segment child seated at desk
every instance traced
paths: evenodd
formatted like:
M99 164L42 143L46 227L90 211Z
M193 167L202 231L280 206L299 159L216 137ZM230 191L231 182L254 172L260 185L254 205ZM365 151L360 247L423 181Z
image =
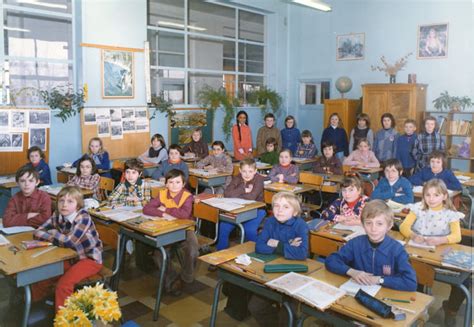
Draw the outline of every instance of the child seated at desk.
M391 210L385 202L381 200L373 200L366 204L361 215L362 224L366 234L357 237L347 242L339 251L328 256L325 262L326 268L330 271L337 274L350 276L355 282L365 285L377 285L401 291L416 291L416 274L409 261L409 257L403 246L397 241L387 235L393 225L393 214Z
M20 192L16 193L9 201L4 213L3 222L3 227L24 226L30 226L36 228L44 223L51 215L51 198L46 192L36 189L40 181L38 172L32 166L23 166L16 172L15 179L20 189Z
M416 186L422 185L426 182L432 179L437 178L443 180L449 190L462 190L462 186L457 178L450 169L444 168L447 166L447 162L445 153L441 151L433 151L429 157L429 167L425 167L418 171L409 179L412 184Z
M279 158L279 164L273 166L268 176L268 177L272 182L285 183L296 184L299 179L299 169L297 165L291 164L292 158L290 149L284 149L280 151Z
M371 196L372 199L391 200L400 203L405 204L414 202L414 197L411 183L405 177L401 176L403 172L403 167L399 160L395 159L389 159L385 161L384 177L380 179Z
M239 198L248 200L263 201L264 187L264 177L257 173L257 170L255 160L251 158L241 160L240 164L239 173L237 176L233 176L231 183L225 187L224 197ZM243 223L245 233L246 241L255 241L257 237L257 230L266 213L265 209L258 209L256 218ZM219 222L219 226L218 241L216 247L217 250L225 249L229 247L229 234L235 229L236 225L226 222Z
M98 172L97 168L93 159L87 156L83 156L79 161L77 165L77 170L75 175L68 181L67 185L80 187L86 189L93 190L93 197L98 200L100 200L99 190L100 176Z
M226 154L224 145L222 141L214 141L212 144L213 153L208 156L202 160L196 163L196 167L200 169L204 169L218 173L226 173L233 174L233 167L232 160L230 156ZM215 187L214 189L216 194L220 194L224 193L224 187ZM229 184L232 178L231 176L226 177L225 187ZM211 189L206 188L204 192L211 193Z
M73 167L78 167L81 159L85 157L90 157L94 162L98 170L106 170L107 172L101 175L107 177L111 177L111 173L107 171L110 169L110 161L108 152L104 149L102 140L98 137L94 137L90 139L88 147L88 152L81 157L73 163Z
M347 225L360 225L361 223L360 219L362 210L369 198L363 194L362 184L359 178L355 176L349 176L344 178L341 187L342 198L337 199L327 208L322 212L321 217L323 219L329 220Z
M28 149L27 158L30 162L26 166L32 167L39 173L40 182L38 186L51 185L52 183L51 175L49 165L44 161L45 155L43 151L37 146L33 146Z
M373 151L370 150L370 146L369 142L366 138L362 138L358 140L357 149L350 153L350 155L344 159L343 164L345 165L352 166L358 168L377 168L381 166Z
M185 177L183 171L176 169L172 169L165 176L166 189L160 190L158 196L150 201L143 209L143 213L147 215L161 217L168 219L195 219L192 217L193 201L193 195L184 188L185 184ZM194 230L186 230L186 239L175 245L184 252L182 270L180 275L174 270L169 251L167 249L169 260L166 268L164 286L165 284L165 291L173 295L179 296L183 287L183 283L189 284L194 281L194 273L196 265L196 261L199 254L199 245ZM162 256L160 251L154 251L154 261L160 270L162 262Z
M410 212L399 227L401 234L417 243L421 243L429 245L436 245L459 243L461 240L461 234L460 219L464 218L464 214L456 211L449 197L448 190L444 182L439 179L432 179L424 184L423 191L422 201L414 204L410 206ZM443 301L443 308L445 312L445 321L447 325L454 326L456 314L464 299L463 292L457 287L452 287L450 296L448 301ZM467 278L464 285L469 289L471 278Z
M185 178L185 181L187 181L189 176L189 171L188 166L185 162L181 160L181 147L176 144L171 144L168 150L168 160L162 162L160 166L153 172L151 176L153 179L165 181L165 176L170 170L175 169L181 170L184 174Z
M298 143L297 149L294 155L295 158L307 159L314 158L315 156L318 152L316 145L315 145L313 140L312 133L308 130L304 130L301 135L302 141L303 142Z
M144 206L151 200L151 189L149 184L140 177L143 171L143 164L136 159L130 159L125 162L125 181L120 183L114 190L108 199L109 205L114 206L120 205L127 206Z
M193 155L197 159L202 159L208 156L209 154L208 144L202 139L202 132L201 128L197 128L193 131L192 136L192 141L186 145L184 147L183 152L187 155Z
M271 137L266 140L266 152L265 152L260 156L260 160L261 162L269 164L273 166L274 165L278 164L279 160L279 154L277 150L277 142L275 138Z
M154 134L151 139L151 145L149 149L139 156L139 160L144 163L154 164L157 165L164 161L168 159L168 154L166 150L166 144L164 139L161 134Z
M327 174L331 174L342 175L343 173L342 164L340 160L335 155L335 146L331 141L327 141L322 143L322 154L314 164L312 170L316 173Z
M77 262L71 265L68 261L64 262L64 273L59 279L55 278L33 284L32 291L33 300L39 300L44 296L48 294L53 284L57 281L55 293L55 307L57 311L63 305L65 301L74 291L74 286L83 280L98 273L102 267L102 244L93 221L87 211L83 210L84 202L80 189L74 186L66 186L61 190L57 196L57 212L33 233L36 239L52 242L55 246L70 248L76 251L79 259Z
M257 239L255 251L262 254L281 254L285 259L294 260L306 260L309 248L308 241L308 237L309 233L308 226L303 219L299 217L301 210L300 202L295 194L288 192L278 192L272 199L272 205L274 217L271 217L266 220L263 228ZM273 306L271 301L267 300L256 295L252 295L247 308L260 326L278 326L280 321L279 316L279 310Z

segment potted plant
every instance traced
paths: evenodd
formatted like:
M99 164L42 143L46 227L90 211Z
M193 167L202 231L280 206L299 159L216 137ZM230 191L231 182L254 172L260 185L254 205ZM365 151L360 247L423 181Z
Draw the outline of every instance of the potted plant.
M151 119L150 120L155 118L158 112L160 113L164 113L166 118L167 117L171 117L169 118L172 119L176 113L173 107L173 105L171 101L165 99L164 94L162 91L159 96L152 96L151 101L151 105L150 103L149 107L154 109L153 113L152 114L149 119Z
M380 59L383 64L383 66L377 66L371 65L371 70L374 71L378 71L385 72L386 77L388 75L389 77L389 81L392 85L392 83L396 83L396 75L398 71L402 70L407 63L407 61L408 57L413 54L412 53L408 53L408 54L398 60L393 64L389 64L386 59L384 55Z
M269 106L272 110L275 115L280 107L282 100L281 96L275 91L264 86L250 93L248 97L250 103L256 105L262 109L262 115L263 117L267 112Z
M455 96L450 96L448 91L443 91L439 97L433 100L434 107L440 111L449 110L453 112L458 112L465 109L470 107L474 104L470 98L466 96L461 97Z

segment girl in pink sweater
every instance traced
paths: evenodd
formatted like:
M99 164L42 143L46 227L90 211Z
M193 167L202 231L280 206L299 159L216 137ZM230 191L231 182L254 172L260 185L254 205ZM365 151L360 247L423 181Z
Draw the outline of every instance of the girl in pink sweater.
M381 166L375 155L373 151L370 150L370 146L367 138L361 138L358 142L357 146L357 150L353 151L343 162L343 166L344 165L352 166L358 168L377 168Z

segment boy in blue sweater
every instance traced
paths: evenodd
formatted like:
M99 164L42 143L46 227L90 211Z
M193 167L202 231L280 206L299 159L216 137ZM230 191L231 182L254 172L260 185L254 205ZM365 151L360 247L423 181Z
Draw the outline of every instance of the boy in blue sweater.
M401 162L403 169L403 176L409 178L412 174L416 164L416 160L413 154L413 150L415 145L415 141L417 137L416 132L416 124L415 120L411 119L407 119L404 124L405 133L398 138L396 146L396 158Z
M447 163L446 157L445 153L441 151L436 150L430 153L429 160L430 167L425 167L420 170L410 177L410 181L414 186L422 185L426 182L432 179L437 178L443 180L449 190L462 190L462 185L450 169L446 169Z
M152 174L152 179L160 180L164 181L167 173L173 169L177 169L183 172L185 177L185 184L188 179L189 175L189 170L187 164L183 161L181 159L182 150L180 146L176 144L169 145L168 154L168 160L163 161L160 165Z
M399 160L395 159L390 159L385 162L384 177L380 179L371 196L372 199L391 200L400 203L405 204L414 202L414 197L411 183L408 179L402 176L403 168Z
M26 165L29 167L33 167L39 173L40 182L37 186L52 185L52 180L49 165L44 161L45 155L43 151L37 146L33 146L28 149L27 154L27 158L30 162Z
M402 291L416 291L417 287L416 275L415 271L409 262L409 258L403 246L398 242L387 235L393 224L393 214L391 210L385 202L381 200L374 200L365 205L363 210L361 219L367 235L362 235L351 240L338 251L327 257L325 264L326 268L330 271L337 274L350 276L355 282L365 285L381 285L384 287Z

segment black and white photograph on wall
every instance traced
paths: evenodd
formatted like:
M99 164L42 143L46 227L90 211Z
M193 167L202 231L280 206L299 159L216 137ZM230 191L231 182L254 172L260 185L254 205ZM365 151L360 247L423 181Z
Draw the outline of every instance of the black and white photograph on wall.
M46 151L46 142L47 144L46 135L46 129L44 128L30 128L29 131L29 148L33 146L38 146L41 150Z
M21 133L14 133L12 134L11 135L11 151L19 152L23 151L23 134Z
M92 125L96 124L96 113L95 108L84 108L84 124L87 125Z
M96 108L96 120L99 121L110 121L110 112L109 108Z
M135 121L133 120L124 120L123 123L123 133L134 133L135 131Z
M7 133L1 133L0 136L0 151L6 152L4 151L10 151L11 143L11 135Z
M139 119L140 118L147 118L147 108L135 108L135 118Z
M111 121L114 122L121 122L122 118L122 110L119 108L112 108L110 109L110 113Z
M9 129L9 111L5 110L1 110L0 113L0 127L2 130L6 130Z
M112 122L111 125L111 139L123 139L123 133L122 124L121 122L119 123Z
M109 121L100 121L97 123L98 133L98 137L110 137L110 125Z
M132 108L122 108L122 119L133 119L134 117L134 109Z
M41 128L49 128L50 126L50 111L44 110L35 110L33 111L29 111L29 123L30 127Z
M10 130L16 132L27 132L28 126L28 119L27 112L25 111L12 111L11 114L11 126Z
M350 33L352 34L341 35L337 35L336 60L360 60L364 59L365 55L365 33Z

